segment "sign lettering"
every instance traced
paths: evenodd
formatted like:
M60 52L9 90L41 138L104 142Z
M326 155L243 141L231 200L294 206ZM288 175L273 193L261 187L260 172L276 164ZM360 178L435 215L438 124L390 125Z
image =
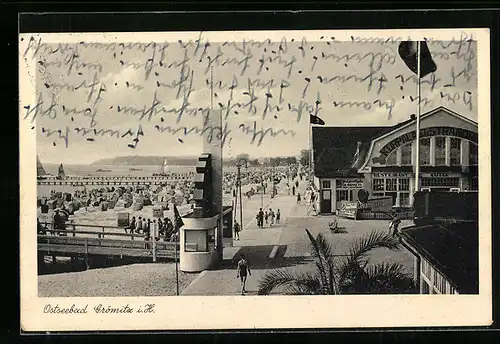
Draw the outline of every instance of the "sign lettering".
M478 133L465 129L461 128L449 127L428 127L420 130L421 138L427 137L438 136L448 136L459 137L477 143L478 141ZM413 142L416 138L416 130L411 132L407 133L400 136L391 141L381 148L379 156L372 159L372 163L380 163L384 164L388 155L397 148L408 143Z
M358 179L354 180L337 180L337 188L356 189L362 188L363 186L363 180L361 179Z
M345 201L341 201L340 204L339 216L345 218L356 219L358 207L358 203L356 202Z
M411 173L399 172L384 172L382 173L373 173L373 177L376 178L395 177L407 177L405 178L411 177L415 174Z

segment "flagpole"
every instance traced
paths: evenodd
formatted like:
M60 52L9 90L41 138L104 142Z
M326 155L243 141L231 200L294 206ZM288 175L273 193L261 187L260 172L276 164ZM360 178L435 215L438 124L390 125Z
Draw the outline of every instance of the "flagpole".
M178 255L177 251L178 239L180 228L178 228L177 219L175 219L176 222L175 227L176 225L175 242L175 246L174 251L175 261L176 281L176 295L179 296L179 287L178 268L178 259L177 255ZM175 203L174 206L175 208Z
M420 149L420 114L421 108L420 104L421 90L421 82L420 78L421 70L421 56L420 58L421 50L421 43L420 39L417 43L417 104L416 127L416 151L415 174L415 192L420 191Z
M216 233L216 238L215 238L217 249L219 253L221 260L223 256L223 250L222 246L223 244L222 240L223 224L223 213L222 194L221 194L219 214L219 229ZM220 173L222 174L221 178L223 179L223 140L222 142L223 120L222 109L220 109L220 130L221 134L220 151ZM214 96L213 83L213 65L210 68L210 105L211 113L213 113L213 100ZM230 105L230 99L228 102L228 109Z
M313 124L309 123L309 148L310 152L309 157L309 183L311 183L311 178L313 173L312 170L313 167L312 166L313 159L312 154L312 125Z

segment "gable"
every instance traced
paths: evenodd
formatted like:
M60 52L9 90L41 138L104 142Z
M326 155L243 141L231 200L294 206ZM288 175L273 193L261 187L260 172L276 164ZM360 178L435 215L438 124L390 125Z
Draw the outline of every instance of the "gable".
M421 116L420 126L421 128L421 137L446 136L461 138L478 143L478 128L475 122L441 107L434 110ZM363 165L360 169L360 172L367 172L367 169L372 166L381 166L385 165L385 160L389 154L399 147L412 142L416 140L416 121L413 121L401 127L395 129L373 140L366 158Z

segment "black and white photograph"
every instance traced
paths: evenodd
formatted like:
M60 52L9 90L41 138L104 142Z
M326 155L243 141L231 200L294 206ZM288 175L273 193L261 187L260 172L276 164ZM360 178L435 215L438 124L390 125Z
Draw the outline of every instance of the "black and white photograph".
M35 33L19 35L21 171L21 304L31 327L74 329L79 316L94 327L130 328L126 315L140 318L136 329L185 328L195 312L204 319L192 320L192 328L225 327L248 307L261 313L239 326L273 327L266 319L290 314L283 307L292 307L295 312L330 316L303 326L350 326L357 316L371 317L366 326L403 325L414 320L417 309L422 319L462 324L464 318L453 320L452 304L464 310L491 303L491 236L489 182L489 55L482 56L489 45L488 30L440 30L212 32L96 33ZM383 304L390 320L376 319L381 309L358 297L363 295L380 296L369 299ZM218 300L230 300L221 313L205 314ZM474 323L492 318L478 309ZM337 307L350 307L346 314L329 314Z

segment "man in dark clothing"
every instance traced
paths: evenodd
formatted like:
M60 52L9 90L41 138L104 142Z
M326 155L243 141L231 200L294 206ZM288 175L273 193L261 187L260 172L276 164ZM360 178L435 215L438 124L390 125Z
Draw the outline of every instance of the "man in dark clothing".
M62 221L60 214L59 215L59 210L56 210L53 217L53 229L56 230L60 230L61 228L61 219ZM54 234L55 235L59 235L60 233L56 231Z
M389 227L391 230L391 226L393 230L393 237L395 237L398 233L398 227L401 222L401 221L397 215L398 214L394 214Z
M234 232L234 240L239 240L240 225L239 225L237 221L235 221L234 224L233 228Z
M294 185L292 188L293 197L294 195L295 197L295 190L296 190Z
M133 217L129 225L130 226L128 226L124 228L126 234L127 232L128 234L127 230L130 230L130 233L133 233L134 228L135 230L136 224L136 219L137 218Z
M258 226L261 228L263 228L264 214L263 210L261 209L263 208L260 208L258 214Z

